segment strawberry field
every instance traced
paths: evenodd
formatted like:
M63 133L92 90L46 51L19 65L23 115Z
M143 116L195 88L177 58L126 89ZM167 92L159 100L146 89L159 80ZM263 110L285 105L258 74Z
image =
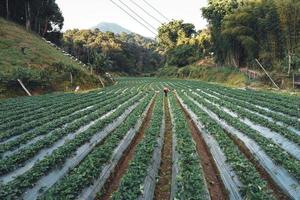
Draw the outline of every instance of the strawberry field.
M104 89L83 93L59 93L40 96L0 100L0 199L129 199L254 199L300 199L300 97L277 93L230 88L218 85L194 81L153 79L149 78L120 78L115 85ZM164 86L171 90L166 98L163 93Z

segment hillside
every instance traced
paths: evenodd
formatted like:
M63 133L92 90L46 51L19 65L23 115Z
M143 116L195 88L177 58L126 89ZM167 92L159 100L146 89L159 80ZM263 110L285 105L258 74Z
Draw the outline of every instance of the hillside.
M106 31L112 32L116 34L119 34L123 32L128 33L126 34L132 33L132 32L125 28L115 23L103 22L100 23L94 27L92 27L92 29L96 29L96 28L103 32L108 32Z
M248 84L248 80L244 74L240 72L233 68L227 67L217 67L201 66L192 65L183 67L180 68L172 66L164 67L159 70L157 74L160 77L167 77L185 79L195 79L203 81L210 82L220 83L228 86L239 87L243 87Z
M33 94L57 91L65 91L70 90L79 85L81 89L87 89L101 86L100 85L98 77L89 74L87 70L83 68L80 64L73 60L68 56L45 42L42 38L33 33L29 33L22 27L13 23L0 18L0 69L0 98L21 95L25 95L25 93L18 84L17 79L21 79L26 86ZM71 76L72 72L72 84L70 80Z

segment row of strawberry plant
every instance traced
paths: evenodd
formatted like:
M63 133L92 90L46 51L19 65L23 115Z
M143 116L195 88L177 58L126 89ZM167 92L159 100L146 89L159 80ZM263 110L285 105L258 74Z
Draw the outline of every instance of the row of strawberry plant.
M228 95L229 95L234 98L240 99L253 104L256 105L270 109L270 110L280 112L288 115L291 116L300 118L300 112L299 108L297 109L286 108L285 104L278 104L278 102L274 101L271 99L268 100L270 101L265 101L268 99L262 100L258 100L254 97L250 96L246 94L242 91L235 90L231 89L232 90L226 90ZM217 88L213 90L216 91L218 91L221 90ZM212 89L214 88L216 87L212 87Z
M79 120L72 123L63 129L56 130L50 135L46 137L27 147L21 149L17 152L6 158L0 160L0 174L4 174L16 169L29 159L36 155L40 150L44 148L49 147L64 136L77 130L88 123L97 119L109 111L114 109L120 105L120 102L125 102L129 100L131 96L126 96L122 98L117 97L114 99L110 99L104 103L100 104L97 110L85 116ZM139 95L134 98L137 99L142 96ZM109 103L112 101L114 103Z
M43 125L48 122L58 118L66 116L80 110L88 107L105 98L105 95L95 95L86 98L82 98L73 100L63 101L63 102L48 108L39 113L34 113L32 114L28 117L24 117L17 120L12 121L0 126L0 129L2 129L2 131L1 135L18 135L14 133L22 133L27 131L33 128L37 128L39 126Z
M82 96L81 94L80 96L66 99L57 100L56 103L50 106L46 106L40 109L20 115L19 114L17 119L13 120L6 118L6 122L4 124L0 125L0 130L7 130L13 127L19 126L21 124L29 123L35 120L40 119L45 117L62 111L71 107L83 104L82 107L83 109L85 105L88 101L94 101L95 98L99 98L104 96L106 93L102 92L100 95L96 93L92 93L88 95Z
M191 196L195 199L209 199L207 196L207 189L205 185L205 181L204 177L203 172L200 165L200 160L196 150L196 147L186 120L184 114L176 102L175 96L171 94L170 99L170 104L172 116L174 124L174 131L173 137L176 137L176 151L178 154L178 173L175 181L177 187L175 197L178 199L189 199Z
M19 110L26 109L29 107L36 106L44 104L47 104L47 102L55 103L54 102L53 100L57 99L58 100L62 99L67 98L75 97L75 95L71 93L66 93L68 94L62 93L60 94L49 94L38 96L34 96L25 98L21 97L14 98L3 100L0 101L0 113L3 113L11 110L12 109L17 109Z
M65 98L71 98L69 99L76 98L84 97L87 95L100 93L98 92L101 91L107 92L113 89L120 88L119 86L112 86L108 88L104 88L100 90L97 90L90 92L82 94L80 92L79 94L73 93L51 93L43 95L37 96L25 97L9 98L11 99L0 100L0 113L9 111L12 109L19 109L17 110L27 109L30 107L38 106L35 108L37 109L41 107L55 103L58 101L62 100Z
M259 124L270 129L271 130L276 132L282 135L298 145L300 145L300 136L295 133L287 128L279 125L273 122L271 122L267 119L251 112L249 112L240 107L236 106L236 103L227 102L222 99L217 99L205 94L206 93L202 93L201 96L213 103L215 103L232 111L233 112L237 113L240 117L246 118L257 124Z
M163 115L163 106L162 95L159 95L156 102L154 106L152 117L149 126L145 131L145 135L141 142L137 146L133 160L130 163L128 169L126 173L122 178L120 185L118 189L113 195L112 199L118 200L121 199L137 199L142 194L141 187L147 174L147 170L151 162L154 150L157 145L157 138L159 135L161 130Z
M255 92L250 90L242 90L227 88L223 91L231 92L235 92L234 93L240 96L242 96L250 98L255 99L258 101L267 103L277 105L279 105L291 110L295 109L297 110L298 108L295 102L290 103L289 101L285 100L280 100L276 99L276 94L275 94L268 96L263 96L259 95Z
M299 111L299 105L300 105L299 101L299 97L289 95L282 95L277 93L271 92L273 93L260 91L247 90L233 89L231 88L218 85L205 83L201 82L191 82L190 86L191 85L196 86L203 88L213 88L217 91L221 91L220 90L235 94L238 96L242 96L247 98L247 97L252 99L259 100L259 101L275 105L280 105L291 110L295 109Z
M206 90L205 91L213 95L229 102L240 106L248 109L249 110L253 111L265 116L269 117L278 122L282 122L286 125L293 127L299 130L300 130L300 121L297 120L293 118L286 118L279 114L262 109L251 104L247 103L244 101L229 97L227 92L221 91L220 90L217 92L211 93L210 89Z
M213 84L209 84L200 82L190 82L189 86L195 89L200 88L200 89L204 88L208 88L212 90L217 92L220 91L226 91L229 96L238 99L242 100L249 103L270 109L270 110L279 112L295 117L300 117L300 112L299 108L295 109L286 108L284 104L279 104L275 101L271 99L259 100L258 100L254 97L249 96L244 90L232 89L225 87ZM270 101L266 103L266 100Z
M78 95L74 97L70 96L66 96L59 99L53 99L43 102L37 103L28 107L23 108L25 109L14 108L1 114L1 121L2 121L1 125L5 124L3 123L11 122L18 119L30 116L30 115L34 115L41 112L45 111L49 108L55 107L60 102L69 102L73 100L75 101L82 98L87 98L91 96L95 96L98 94L94 93L90 93L88 94Z
M10 109L9 113L8 111L7 111L0 115L1 121L1 125L8 123L6 122L10 122L23 118L28 118L28 116L34 116L39 113L50 109L58 104L64 105L63 104L64 102L67 103L71 101L74 101L82 99L95 97L98 96L99 91L95 91L84 94L80 94L66 95L68 94L63 95L59 98L45 98L45 100L40 102L36 102L35 104L26 106L24 109L20 109L18 105L14 108ZM111 87L113 88L101 90L101 93L111 94L112 91L116 91L118 87ZM46 96L48 95L44 95L42 96Z
M23 193L27 189L31 188L40 178L44 176L52 170L64 164L66 159L73 155L76 149L88 142L89 142L92 137L101 130L110 124L129 108L129 106L134 104L134 103L139 100L133 99L126 103L116 110L113 114L106 118L96 123L87 130L78 135L73 139L65 142L65 144L57 149L50 155L47 156L43 159L34 164L35 165L23 174L17 177L13 180L4 185L0 189L0 199L6 199L19 198ZM121 103L117 100L116 102Z
M277 93L270 93L259 91L250 90L246 90L240 91L242 90L237 90L237 92L242 93L252 98L254 98L262 101L266 101L272 103L278 104L284 106L285 106L291 109L299 109L300 104L299 101L300 100L299 97L289 95L281 95ZM228 90L232 90L233 89L227 88Z
M95 147L93 151L75 168L66 175L62 180L57 183L44 194L40 199L75 199L81 192L84 188L88 187L93 184L100 174L105 164L109 163L113 153L115 149L130 129L134 127L137 122L149 103L153 95L149 95L148 97L144 99L141 103L128 117L124 122L107 137L103 143Z
M227 134L218 123L211 118L208 114L198 107L185 95L180 92L178 94L185 104L196 114L198 118L204 125L206 130L215 138L224 154L228 163L233 169L238 176L240 181L244 185L240 189L241 194L243 198L250 199L274 199L267 187L267 183L260 176L255 167L243 154L237 147Z
M218 107L207 102L202 98L198 96L194 95L193 96L193 97L196 101L204 106L210 110L217 115L221 119L225 120L229 125L235 128L255 141L266 153L273 160L279 165L283 166L287 171L299 181L300 179L300 161L296 159L291 155L269 139L264 137L258 132L239 120L238 118L234 117L219 109Z
M10 138L14 136L20 136L15 139L7 142L3 144L0 148L0 154L4 150L8 150L25 142L39 135L42 135L47 133L57 128L59 128L63 126L63 125L89 113L93 110L97 110L97 106L74 114L71 114L79 110L78 109L78 108L82 108L81 105L77 105L79 106L72 107L67 110L60 113L54 114L54 116L50 116L45 119L41 121L44 123L39 126L32 126L32 129L26 131L27 127L23 126L24 130L20 128L18 129L14 129L14 131L10 131L4 132L0 134L1 138L0 140L3 141ZM112 95L110 96L106 96L94 99L92 102L88 102L84 103L84 108L87 106L92 105L96 103L96 105L103 102L109 102L108 100L112 98L116 98L116 97Z

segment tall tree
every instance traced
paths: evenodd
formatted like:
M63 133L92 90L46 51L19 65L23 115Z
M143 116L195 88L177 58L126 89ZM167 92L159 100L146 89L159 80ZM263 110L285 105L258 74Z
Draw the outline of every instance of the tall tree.
M281 30L285 33L284 34L285 38L284 39L286 44L287 54L290 55L294 54L296 49L299 47L300 43L300 1L298 0L284 0L286 1L279 0L275 0L280 19Z
M26 28L27 30L31 30L31 13L30 4L30 0L26 0L25 3L25 14L26 24Z
M247 3L233 13L224 17L222 24L222 36L229 45L224 50L227 52L226 57L229 63L236 64L239 66L248 64L256 58L260 58L263 60L278 60L278 58L282 58L282 44L279 18L272 0L263 0L259 2L251 2ZM272 63L266 63L270 65Z
M10 14L9 5L9 0L6 0L6 17L9 21L10 18Z
M202 9L202 13L203 17L207 19L210 25L211 31L211 37L213 45L212 49L214 53L216 61L219 63L225 63L226 61L227 52L224 49L229 45L225 39L223 38L221 34L222 22L225 16L230 14L234 12L243 2L242 0L209 0L208 2L208 6L203 8Z
M177 43L178 45L179 40L184 40L184 38L189 38L192 34L196 33L194 25L189 23L183 23L183 21L181 20L174 20L170 22L159 27L158 34L158 38L160 45L161 45L168 50L169 49L176 47Z

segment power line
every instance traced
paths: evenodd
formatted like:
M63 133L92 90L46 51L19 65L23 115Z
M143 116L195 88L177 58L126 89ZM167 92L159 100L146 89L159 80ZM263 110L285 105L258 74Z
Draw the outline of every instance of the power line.
M122 4L133 13L141 20L154 30L156 31L156 28L149 23L144 19L136 12L121 0L117 0Z
M143 11L149 16L155 20L159 23L161 24L164 22L162 22L154 16L147 11L141 6L134 1L132 0L129 1L131 2L138 7Z
M147 1L143 0L143 2L144 2L159 14L168 21L170 21L170 19L169 19L158 10L153 6L149 3Z
M111 2L123 11L137 22L145 28L155 35L157 34L149 28L144 24L137 19L133 16L127 11L124 9L119 5L112 0L110 0Z

